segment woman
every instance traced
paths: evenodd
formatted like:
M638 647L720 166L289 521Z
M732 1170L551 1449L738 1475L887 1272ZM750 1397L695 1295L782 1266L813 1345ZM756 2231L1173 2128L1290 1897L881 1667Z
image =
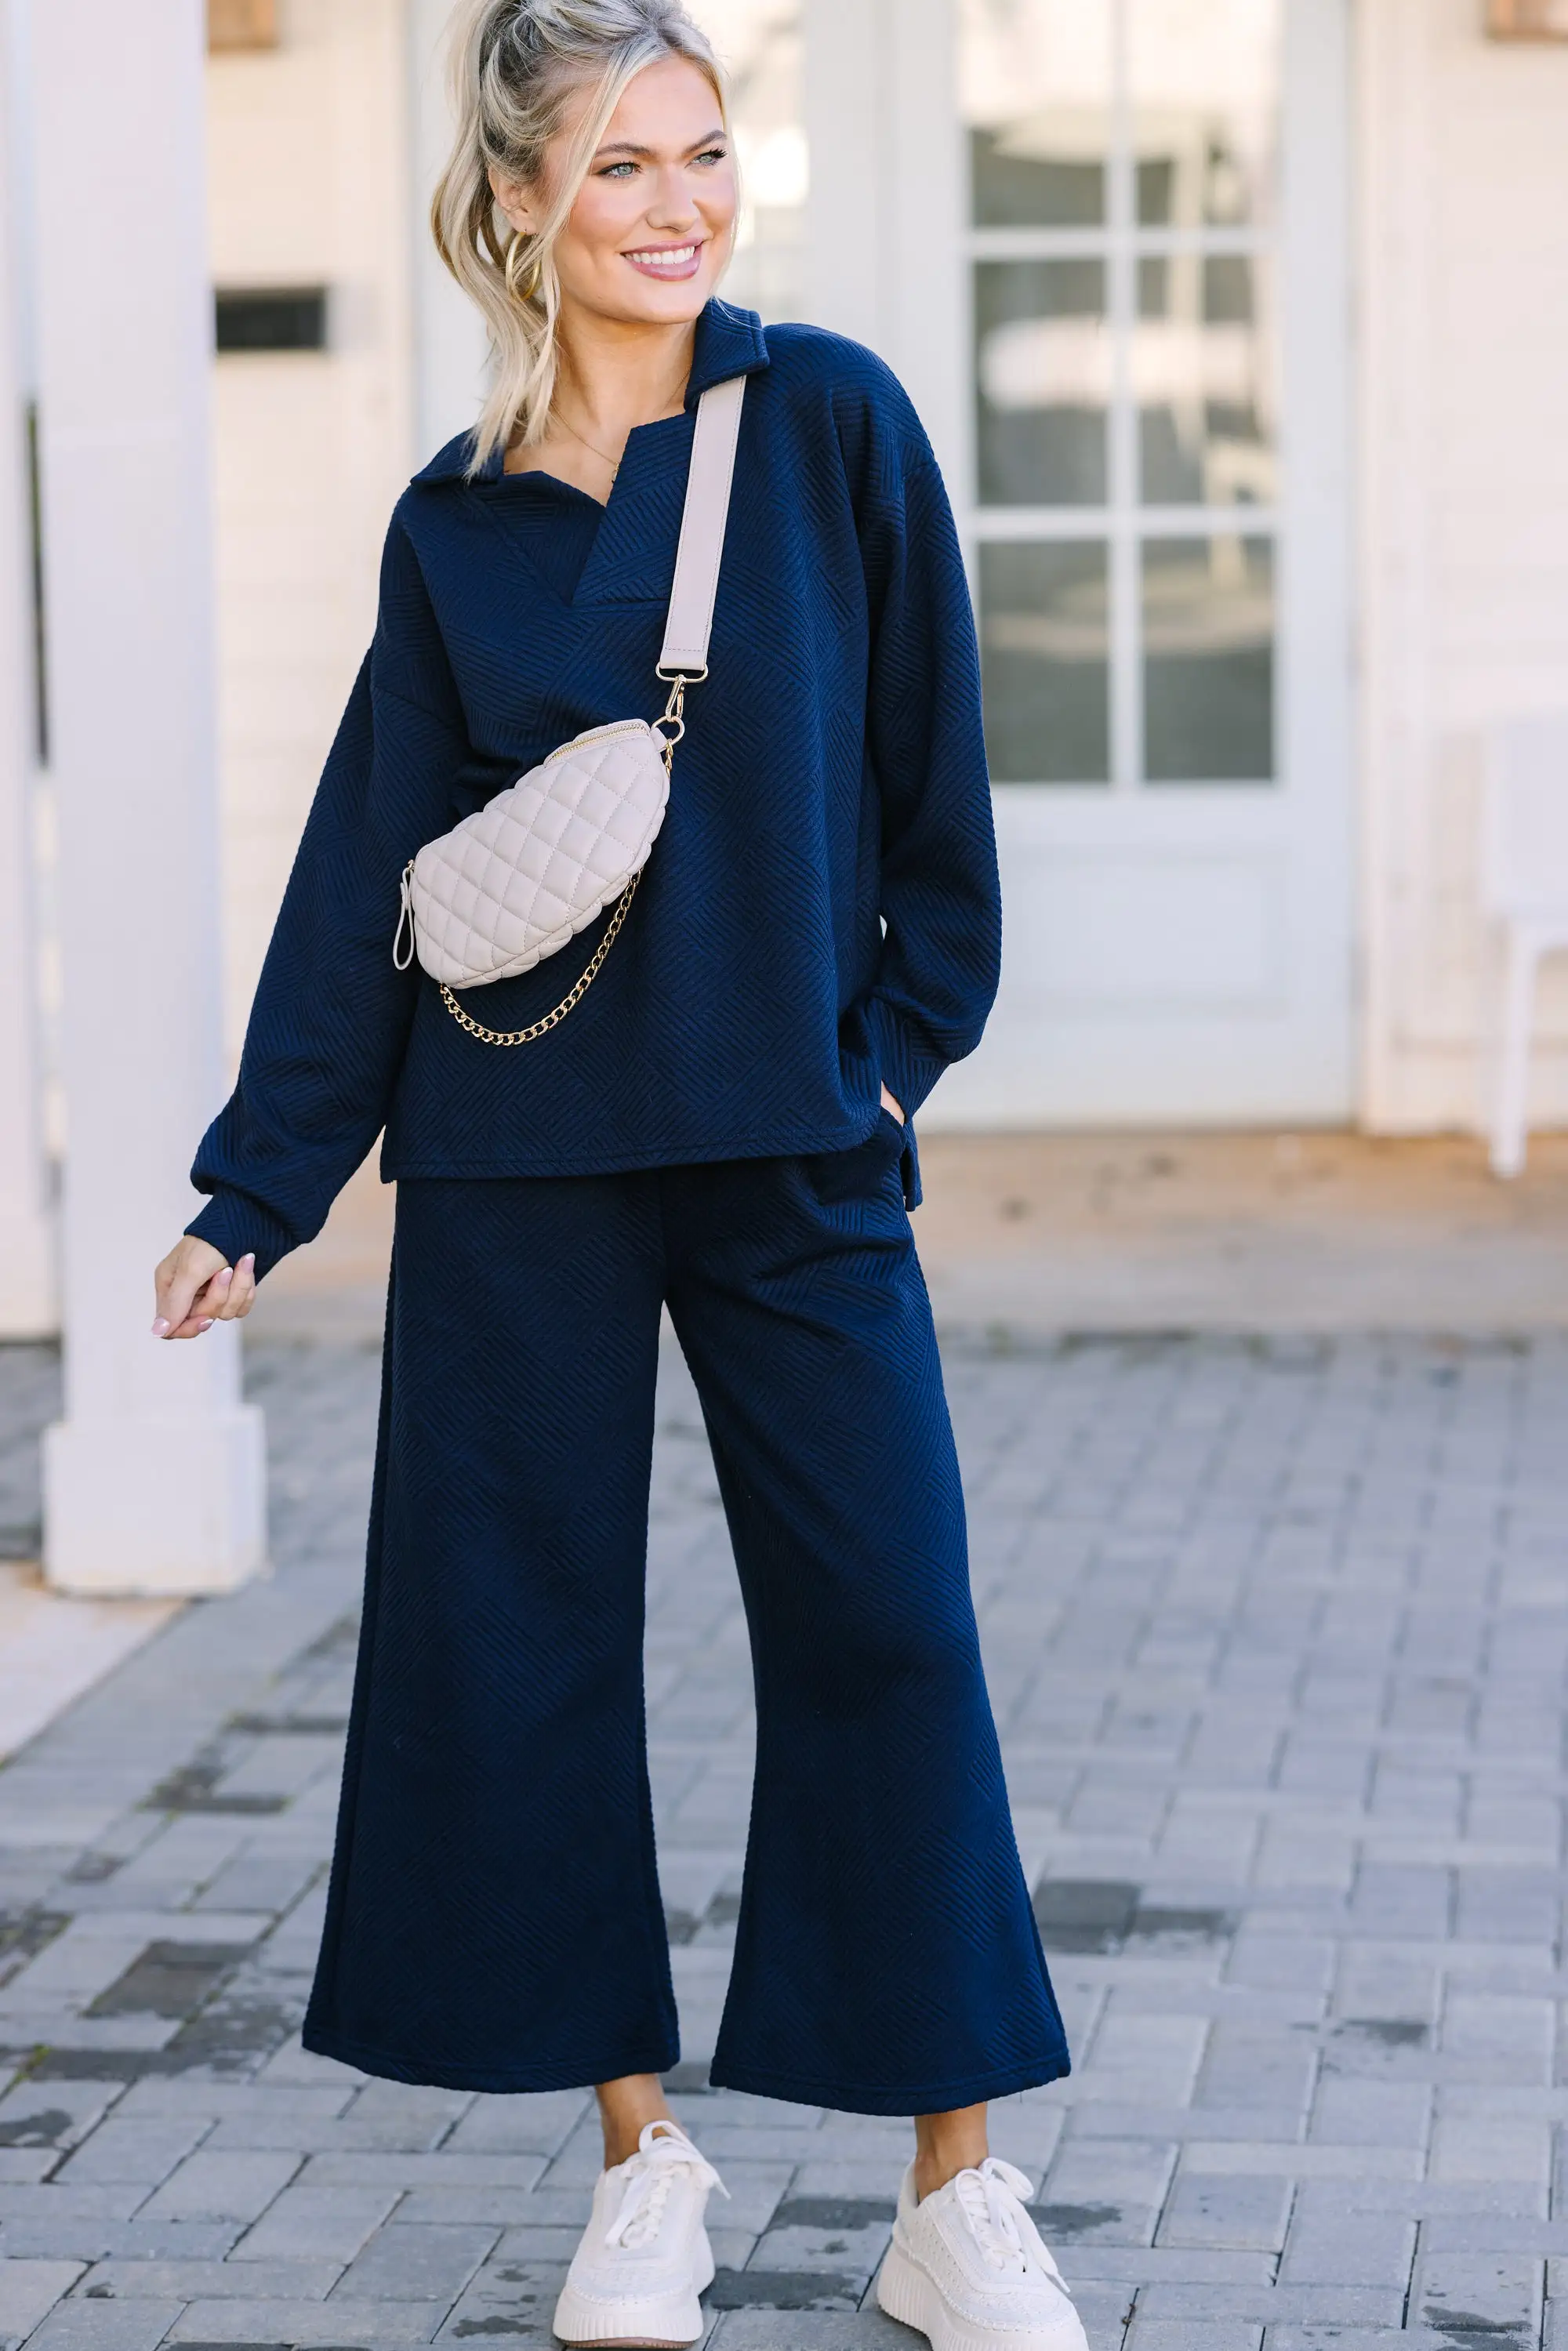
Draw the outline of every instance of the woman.
M1068 2054L1020 1873L977 1644L959 1484L928 1306L905 1215L919 1195L910 1114L979 1033L997 984L999 914L970 608L941 477L906 397L868 351L804 327L770 329L713 298L732 243L737 195L718 68L676 0L469 0L455 41L460 134L434 207L437 244L489 321L497 371L479 423L416 476L392 516L376 632L315 801L259 985L236 1091L200 1147L193 1180L213 1196L158 1272L158 1336L183 1340L246 1312L267 1268L313 1234L378 1133L399 1192L363 1628L331 1888L306 2045L383 2077L506 2093L596 2084L607 2166L555 2317L569 2343L690 2343L713 2268L702 2214L715 2175L670 2117L658 2078L679 2056L645 1765L641 1646L647 1498L660 1310L666 1302L702 1397L751 1626L759 1745L744 1896L714 2084L854 2111L918 2117L881 2302L942 2346L1082 2351L1080 2324L1021 2200L1029 2182L986 2155L985 2101L1063 2074ZM496 1051L391 953L404 862L566 738L649 706L699 394L738 374L747 380L708 670L691 692L665 822L614 948L569 1019L516 1050ZM531 1025L586 967L609 915L535 971L463 1001L483 1029Z

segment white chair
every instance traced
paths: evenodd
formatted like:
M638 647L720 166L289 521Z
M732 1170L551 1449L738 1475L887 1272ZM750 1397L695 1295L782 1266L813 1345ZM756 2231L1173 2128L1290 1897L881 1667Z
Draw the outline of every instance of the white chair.
M1537 967L1544 954L1568 948L1568 711L1502 723L1489 733L1481 849L1481 887L1485 912L1503 929L1505 957L1490 1161L1499 1177L1515 1177L1524 1166L1527 1134L1527 1099Z

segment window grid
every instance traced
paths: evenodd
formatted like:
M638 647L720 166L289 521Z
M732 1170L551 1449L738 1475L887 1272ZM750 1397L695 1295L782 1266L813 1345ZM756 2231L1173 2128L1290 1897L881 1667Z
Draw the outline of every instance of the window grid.
M969 521L975 543L1092 542L1105 545L1108 570L1109 789L1124 795L1146 789L1145 735L1144 549L1152 538L1222 537L1269 541L1278 561L1279 506L1247 503L1142 506L1140 416L1132 377L1132 357L1139 319L1139 267L1144 259L1174 256L1267 257L1278 251L1272 226L1172 228L1139 224L1137 154L1130 56L1130 0L1112 0L1111 95L1103 223L1090 227L967 226L965 247L971 270L981 262L1082 258L1103 262L1112 367L1107 430L1107 504L1047 506L981 504L977 481ZM1103 794L1104 782L1088 787Z
M969 227L967 248L974 260L1103 257L1107 248L1110 228ZM1184 254L1260 256L1271 252L1275 241L1269 232L1254 228L1171 229L1132 225L1124 234L1136 256Z
M1281 521L1277 507L1250 504L1148 506L1120 511L1086 506L1061 507L998 506L975 508L971 520L973 533L977 541L1106 539L1120 534L1138 541L1178 536L1277 537Z

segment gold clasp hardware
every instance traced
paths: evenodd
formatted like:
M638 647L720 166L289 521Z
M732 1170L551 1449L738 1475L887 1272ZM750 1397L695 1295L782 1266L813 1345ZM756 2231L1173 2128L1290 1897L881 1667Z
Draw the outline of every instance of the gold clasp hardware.
M664 755L667 771L673 767L674 748L685 735L684 702L688 678L685 674L676 674L672 680L668 700L664 713L653 724L654 731L662 736L664 747Z

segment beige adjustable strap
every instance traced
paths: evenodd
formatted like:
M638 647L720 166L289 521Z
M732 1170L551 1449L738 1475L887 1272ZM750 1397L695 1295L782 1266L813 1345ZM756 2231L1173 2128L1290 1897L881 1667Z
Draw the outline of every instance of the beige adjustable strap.
M695 678L705 674L732 486L735 458L747 379L740 375L711 387L699 397L688 480L664 645L658 664L661 675Z

